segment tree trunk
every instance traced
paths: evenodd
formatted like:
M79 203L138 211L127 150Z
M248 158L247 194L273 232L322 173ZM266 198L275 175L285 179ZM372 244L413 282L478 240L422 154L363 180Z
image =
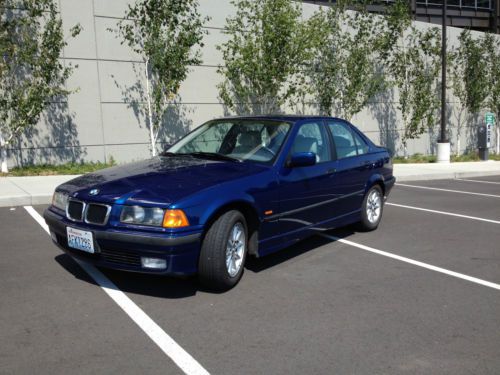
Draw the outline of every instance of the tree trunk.
M148 109L148 118L151 148L151 154L153 157L156 156L156 139L155 134L153 114L151 100L150 87L150 83L149 60L145 60L146 86L147 103Z
M4 173L8 173L7 156L7 151L6 147L7 145L1 133L0 135L0 152L1 168L1 172Z

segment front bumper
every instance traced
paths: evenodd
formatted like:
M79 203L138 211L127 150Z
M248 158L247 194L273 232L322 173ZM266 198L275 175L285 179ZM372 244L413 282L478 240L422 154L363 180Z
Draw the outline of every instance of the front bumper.
M75 223L47 208L44 213L44 218L50 230L54 243L64 251L74 257L101 267L129 271L153 274L188 275L196 273L200 249L201 232L197 232L175 237L170 236L129 231L94 226L81 223ZM92 232L95 252L93 254L68 247L66 230L68 226L74 228ZM147 257L165 259L167 264L166 269L157 270L141 267L141 257Z

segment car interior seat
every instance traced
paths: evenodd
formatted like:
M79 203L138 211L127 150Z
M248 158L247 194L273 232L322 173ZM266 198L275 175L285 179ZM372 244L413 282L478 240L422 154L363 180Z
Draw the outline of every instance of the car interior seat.
M342 136L335 135L334 140L336 148L337 156L339 158L343 158L357 155L356 146L348 139Z
M258 131L245 131L240 133L237 140L237 145L232 152L235 154L247 154L253 150L254 150L260 146L262 142L261 133Z
M293 145L292 153L307 152L312 152L316 154L316 161L318 162L322 160L319 149L317 139L313 137L309 137L303 136L299 134L296 138Z

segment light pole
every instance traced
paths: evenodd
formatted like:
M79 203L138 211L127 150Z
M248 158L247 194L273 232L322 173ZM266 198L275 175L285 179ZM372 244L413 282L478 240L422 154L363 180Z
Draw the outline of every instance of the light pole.
M450 144L446 132L446 85L447 57L446 51L447 51L447 11L447 0L443 0L442 21L442 48L441 52L442 64L442 76L441 99L441 123L440 136L438 140L437 155L437 159L438 163L450 163Z

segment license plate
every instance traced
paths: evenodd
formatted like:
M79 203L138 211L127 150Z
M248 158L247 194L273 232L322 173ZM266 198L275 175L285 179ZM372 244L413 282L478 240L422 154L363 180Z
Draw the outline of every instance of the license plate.
M92 232L80 230L75 228L67 227L67 234L68 246L72 248L84 251L90 253L95 253L93 241Z

